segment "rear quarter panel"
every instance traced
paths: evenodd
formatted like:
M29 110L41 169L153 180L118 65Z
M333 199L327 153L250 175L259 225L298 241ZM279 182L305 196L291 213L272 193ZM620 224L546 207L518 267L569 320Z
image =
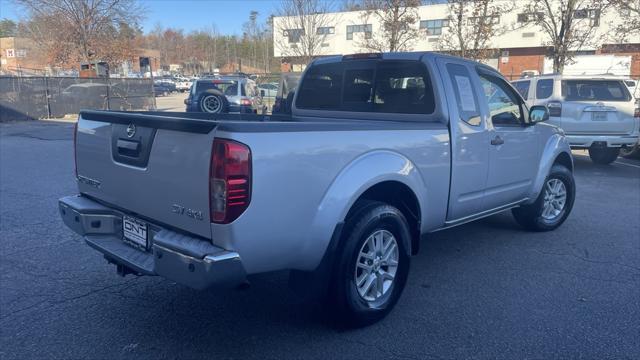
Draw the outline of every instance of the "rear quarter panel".
M336 225L344 219L349 209L359 196L371 186L382 181L393 180L404 183L412 189L420 201L424 230L441 226L446 215L449 180L449 135L445 125L428 123L423 130L342 130L301 132L233 132L217 131L215 137L230 138L250 145L253 159L253 183L251 204L244 214L234 222L227 225L211 224L214 244L239 252L248 274L280 269L312 270L316 267L324 254Z

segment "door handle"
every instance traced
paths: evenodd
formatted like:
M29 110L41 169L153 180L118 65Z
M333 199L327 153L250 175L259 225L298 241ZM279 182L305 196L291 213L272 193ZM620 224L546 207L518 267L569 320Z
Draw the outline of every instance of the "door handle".
M504 141L499 135L495 137L495 138L491 140L491 145L493 145L495 146L504 144Z

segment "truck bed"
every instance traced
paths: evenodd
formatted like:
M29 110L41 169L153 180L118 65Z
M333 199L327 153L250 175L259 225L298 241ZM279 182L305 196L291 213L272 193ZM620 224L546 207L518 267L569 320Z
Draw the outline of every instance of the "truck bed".
M378 172L398 172L398 181L409 178L416 182L412 187L431 189L430 202L435 206L423 210L424 228L439 226L445 221L450 173L450 144L448 126L439 122L406 122L311 118L296 119L286 116L185 114L181 113L85 111L80 114L76 149L79 192L110 207L127 211L130 215L161 227L197 236L222 248L242 253L248 271L252 273L280 268L302 268L316 266L309 259L319 260L314 254L321 254L332 234L324 235L317 240L298 238L312 227L333 228L318 222L331 221L317 209L329 206L335 196L351 196L362 189L350 188L350 184L335 185L343 181L368 185L363 179ZM210 223L209 184L213 138L230 139L247 145L251 148L252 168L251 202L248 209L232 225ZM138 147L139 156L125 156L128 149ZM137 134L129 138L125 132L133 124ZM268 230L260 235L255 233L255 227ZM279 246L274 248L268 245L277 240ZM330 213L337 218L345 214ZM285 220L296 218L295 224Z

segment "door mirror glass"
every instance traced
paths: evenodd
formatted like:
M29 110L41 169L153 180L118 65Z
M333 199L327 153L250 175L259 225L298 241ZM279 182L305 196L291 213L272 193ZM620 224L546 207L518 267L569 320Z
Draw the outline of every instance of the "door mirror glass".
M261 97L265 97L265 90L263 89L260 90L260 95Z
M530 110L529 117L531 123L536 123L546 121L549 119L549 112L546 106L532 106Z

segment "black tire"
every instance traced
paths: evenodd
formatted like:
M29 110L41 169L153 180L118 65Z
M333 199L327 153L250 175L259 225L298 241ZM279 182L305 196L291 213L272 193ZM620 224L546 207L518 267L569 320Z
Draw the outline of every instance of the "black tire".
M202 112L211 113L222 113L226 112L228 107L228 103L226 97L223 95L215 93L205 93L201 95L201 96L198 102L198 107ZM210 104L217 102L220 106L215 107Z
M591 159L594 163L599 164L606 165L611 163L616 160L619 155L620 148L595 147L591 147L589 150L589 155Z
M392 309L401 295L407 280L410 262L410 249L411 237L408 224L404 216L397 208L380 202L370 201L362 201L355 205L356 210L350 215L345 224L342 242L336 255L333 272L329 289L329 303L339 325L351 327L358 327L371 324L385 317ZM376 277L377 271L368 272L364 275L364 270L356 267L361 251L367 246L368 250L372 250L365 244L372 234L386 231L387 241L391 242L388 233L393 236L396 246L397 264L393 280L377 299L365 300L366 295L361 296L356 285L356 277L359 271L363 278ZM380 271L392 271L393 266L383 265L377 265L379 260L376 255L376 264L371 259L371 267ZM390 244L388 250L381 251L393 251ZM378 296L376 289L374 296ZM362 284L366 285L368 280Z
M572 172L562 165L554 165L544 182L542 191L534 203L527 205L523 205L512 210L512 213L516 221L524 228L533 231L550 231L555 229L563 223L569 215L572 209L575 199L575 183ZM543 216L545 201L547 194L546 186L553 179L557 179L562 182L566 190L566 199L560 213L556 215L553 219L548 219Z
M620 156L622 156L626 158L633 158L640 159L640 143L639 143L632 146L628 146L620 149Z

